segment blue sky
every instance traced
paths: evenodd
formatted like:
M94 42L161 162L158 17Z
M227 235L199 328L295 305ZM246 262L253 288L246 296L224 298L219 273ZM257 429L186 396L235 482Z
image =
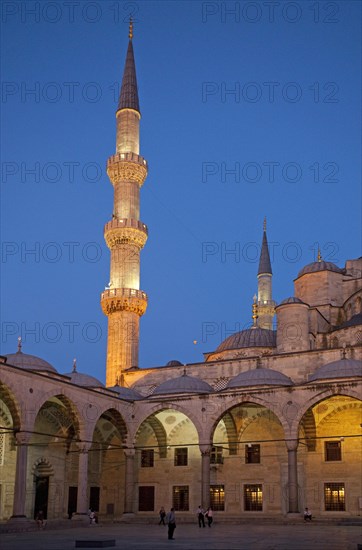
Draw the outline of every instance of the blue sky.
M149 294L149 308L141 321L140 367L164 366L171 358L186 363L202 361L202 353L213 350L227 335L250 325L252 297L257 289L256 276L264 215L268 221L268 239L272 243L273 293L277 302L293 294L293 280L302 267L315 259L319 243L324 258L342 267L346 259L360 256L361 153L361 4L357 2L281 2L273 8L264 2L70 2L28 2L2 2L2 161L1 354L15 352L18 334L23 336L23 351L43 357L62 373L71 371L73 357L77 358L78 369L104 380L107 324L99 304L99 295L109 280L109 252L103 240L103 227L112 214L113 190L105 172L106 159L115 152L115 110L128 40L128 13L135 18L134 43L141 110L141 153L149 162L149 174L141 192L141 219L149 227L149 240L141 255L141 288Z

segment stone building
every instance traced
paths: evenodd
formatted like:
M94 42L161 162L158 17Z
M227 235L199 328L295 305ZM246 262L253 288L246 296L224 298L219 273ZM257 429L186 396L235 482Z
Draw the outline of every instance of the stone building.
M276 305L272 297L272 275L265 223L257 278L258 293L253 302L253 326L228 337L216 350L204 354L202 363L182 365L177 359L160 368L138 368L139 320L147 308L147 295L140 288L140 252L147 240L147 227L140 219L140 189L147 175L147 163L139 153L139 133L140 115L131 27L130 36L116 121L117 127L116 152L108 161L108 174L114 187L114 207L112 219L105 225L105 238L111 254L110 282L101 296L101 306L108 319L108 340L106 386L92 376L78 372L75 362L71 373L61 374L45 360L25 353L20 338L17 351L3 356L0 363L0 519L17 522L32 518L41 508L49 520L63 518L84 519L90 506L107 520L155 516L160 507L173 505L180 515L193 518L198 505L214 508L220 521L223 517L278 516L299 513L308 505L316 516L345 517L362 515L361 442L362 416L361 411L362 259L348 260L342 268L321 258L304 267L295 278L295 294Z

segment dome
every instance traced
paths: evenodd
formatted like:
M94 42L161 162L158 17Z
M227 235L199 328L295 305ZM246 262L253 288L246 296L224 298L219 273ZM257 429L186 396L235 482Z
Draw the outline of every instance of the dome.
M294 297L289 297L283 300L279 305L279 306L287 304L300 304L307 305L307 304L298 298L293 296Z
M355 360L351 359L342 358L342 359L329 363L318 368L313 374L309 376L309 382L316 381L334 378L346 378L351 377L362 376L362 361Z
M92 388L97 387L104 387L104 384L94 377L90 375L84 373L76 372L78 371L74 371L70 373L66 373L65 376L67 376L71 378L71 382L76 385L84 387L88 387Z
M49 363L43 359L39 357L32 355L23 353L20 349L15 353L6 355L8 364L27 370L42 371L53 373L57 374L57 370Z
M184 374L182 376L168 380L164 382L157 386L152 395L158 395L178 393L209 393L214 389L206 382L199 378L198 378Z
M256 368L239 374L235 377L229 381L225 389L249 386L262 385L279 385L289 386L293 385L292 380L281 372L270 369L264 368Z
M220 344L215 352L220 352L222 351L243 348L258 347L276 347L276 332L272 330L264 329L258 327L254 327L249 329L241 331L231 335Z
M316 261L309 264L308 264L299 271L297 278L301 277L303 275L308 273L312 273L322 271L330 271L340 273L344 273L344 270L340 268L335 264L331 262L327 262L323 260L319 261Z
M177 360L171 360L165 365L169 367L176 366L183 366L181 362Z
M115 385L115 386L106 389L108 389L118 393L119 398L130 401L133 401L138 400L143 398L144 397L135 390L134 389L122 386Z

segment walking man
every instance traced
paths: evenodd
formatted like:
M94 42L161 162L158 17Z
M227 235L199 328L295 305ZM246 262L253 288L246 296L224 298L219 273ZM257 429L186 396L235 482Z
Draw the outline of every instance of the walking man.
M198 522L200 529L202 525L205 529L205 520L204 515L205 513L201 506L200 504L196 512L198 518Z
M166 516L166 520L168 524L168 539L170 540L174 540L173 534L176 527L175 516L174 508L172 507L170 511L171 512L168 512Z

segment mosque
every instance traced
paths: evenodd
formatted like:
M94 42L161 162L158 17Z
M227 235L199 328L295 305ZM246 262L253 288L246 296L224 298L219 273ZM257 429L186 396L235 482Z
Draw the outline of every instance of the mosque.
M19 338L17 351L0 357L0 520L16 523L32 520L41 509L48 520L85 520L90 507L105 521L145 521L156 516L161 506L174 507L179 517L194 519L197 506L211 506L218 518L297 517L307 505L317 517L350 518L362 515L361 437L362 433L362 283L362 258L347 260L342 268L320 257L295 275L294 294L277 304L272 298L272 274L265 223L257 279L258 292L252 306L253 326L227 337L215 350L204 354L203 362L184 365L175 359L159 368L138 368L139 322L147 307L147 295L140 287L140 252L147 242L148 228L140 219L140 191L147 176L147 163L139 151L140 112L133 47L132 23L116 119L116 152L107 160L107 172L114 189L113 218L105 224L104 234L111 258L109 283L101 295L101 307L108 320L106 386L90 375L79 372L74 362L73 371L62 375L44 359L26 353Z

